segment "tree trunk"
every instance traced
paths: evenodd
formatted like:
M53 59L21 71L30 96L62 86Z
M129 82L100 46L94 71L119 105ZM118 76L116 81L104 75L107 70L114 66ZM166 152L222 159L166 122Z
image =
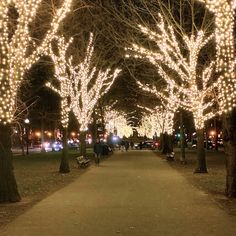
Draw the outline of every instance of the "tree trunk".
M44 144L44 120L42 116L41 121L41 151L42 153L46 152Z
M79 138L80 140L80 155L81 155L85 157L86 155L86 139L85 141L86 137L86 131L81 131Z
M163 134L162 154L165 154L173 152L173 148L172 139L171 135L170 135L166 133Z
M197 132L197 167L194 172L195 173L207 173L206 160L205 156L204 139L204 129L199 129L195 132Z
M4 125L0 124L0 131L1 129L0 136L0 202L17 202L21 199L18 191L15 176L14 176L12 155L11 148L11 129L10 125Z
M62 130L63 134L63 138L62 136L63 141L63 145L62 156L60 166L59 172L62 173L69 173L70 171L68 155L68 149L67 136L68 132L67 128L63 128Z
M180 160L181 164L186 164L185 153L185 144L186 140L185 139L185 135L183 125L183 115L181 110L180 113L180 139L181 149L181 153Z
M236 197L236 109L234 109L232 113L223 116L223 134L224 144L226 156L226 168L227 172L226 179L226 187L225 191L227 196L230 197Z
M96 143L97 135L97 130L96 115L94 111L93 114L93 120L91 132L92 134L92 143L95 144Z

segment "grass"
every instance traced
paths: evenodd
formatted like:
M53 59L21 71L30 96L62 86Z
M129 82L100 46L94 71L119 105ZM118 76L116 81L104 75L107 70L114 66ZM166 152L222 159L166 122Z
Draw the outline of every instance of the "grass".
M18 155L13 157L14 170L18 186L18 189L22 198L22 202L11 204L0 204L0 227L5 225L40 200L44 198L48 195L70 183L77 178L87 170L85 169L79 169L75 159L79 155L77 150L71 150L69 153L69 163L71 172L67 174L62 174L58 172L60 163L61 152L57 152L39 153L31 154L27 156L22 156ZM93 154L92 149L87 149L87 156L93 160Z
M207 164L208 172L207 174L193 174L196 167L196 150L186 149L186 158L187 164L185 165L180 164L180 156L181 154L179 149L175 149L175 161L168 162L170 166L180 172L187 180L189 182L194 186L200 189L211 196L219 206L227 210L231 214L236 215L236 199L230 199L225 196L226 171L225 164L225 155L223 151L214 151L212 150L206 151L206 160ZM160 153L157 154L160 155Z

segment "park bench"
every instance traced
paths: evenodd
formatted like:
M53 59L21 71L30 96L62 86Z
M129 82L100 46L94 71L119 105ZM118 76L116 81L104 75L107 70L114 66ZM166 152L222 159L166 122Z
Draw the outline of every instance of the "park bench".
M173 152L169 153L167 153L166 158L168 161L173 161L175 157L175 153Z
M76 162L77 160L78 167L83 168L88 166L90 162L90 159L88 159L82 156L78 156L80 157L76 157Z

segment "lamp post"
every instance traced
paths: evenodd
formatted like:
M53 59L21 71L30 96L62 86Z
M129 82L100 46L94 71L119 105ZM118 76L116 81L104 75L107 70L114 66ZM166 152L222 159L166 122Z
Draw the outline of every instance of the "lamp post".
M26 155L30 154L29 153L29 124L30 122L28 118L27 118L24 120L26 132Z

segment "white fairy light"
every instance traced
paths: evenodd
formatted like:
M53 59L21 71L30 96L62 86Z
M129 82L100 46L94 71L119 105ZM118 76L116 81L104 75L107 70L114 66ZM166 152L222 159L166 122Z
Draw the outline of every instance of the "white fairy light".
M91 33L84 60L76 66L73 65L72 60L74 58L67 56L67 50L73 40L71 39L66 43L64 37L54 37L57 39L58 53L53 53L52 49L50 49L50 54L55 66L55 75L60 84L60 89L54 88L50 82L46 85L59 94L61 98L61 121L63 126L66 127L68 126L69 116L69 111L73 111L81 127L80 128L82 132L88 129L88 125L91 121L91 117L94 109L97 103L99 98L105 94L110 88L115 79L118 75L120 71L119 69L114 70L113 74L109 68L104 72L100 70L98 71L96 67L91 66L94 49L93 35ZM93 84L91 86L91 80Z
M91 120L92 113L100 97L107 93L114 81L117 77L121 70L116 68L113 72L110 68L106 69L105 71L99 70L91 65L94 52L94 46L93 33L90 36L89 42L84 60L75 68L73 74L75 86L74 87L74 92L75 96L72 102L72 107L73 111L79 122L81 126L81 131L86 130L88 125ZM90 84L92 80L94 80L92 87Z
M39 6L42 0L2 0L0 3L0 122L4 124L11 123L14 117L14 113L16 102L17 92L22 82L25 71L29 69L33 63L35 63L39 58L47 49L52 38L57 31L60 23L69 11L72 0L65 0L60 8L56 10L52 20L51 27L40 45L36 45L29 31L29 24L34 20ZM10 6L14 6L18 14L17 25L13 35L11 35L12 31L9 27L9 16L8 14ZM33 45L34 49L30 49Z
M182 52L179 42L178 42L172 26L166 26L164 22L163 17L159 15L160 22L157 25L157 33L145 27L139 26L142 33L146 34L150 40L154 41L160 50L158 53L152 51L135 45L128 49L136 53L139 58L146 59L156 67L160 76L166 81L168 92L172 91L170 96L167 91L161 92L155 87L150 88L149 86L139 83L139 86L143 89L157 95L157 97L161 97L174 109L181 107L192 112L194 116L196 129L200 129L204 127L204 122L208 119L215 115L212 109L214 98L213 89L218 85L216 83L209 87L209 82L211 78L214 67L214 61L203 71L202 75L197 74L198 58L201 50L213 37L213 35L206 37L203 31L199 31L196 35L187 36L186 34L183 38L183 41L188 52L188 54ZM169 71L174 71L178 79L174 79L173 75L169 75Z
M235 60L234 37L234 23L236 4L236 0L198 0L201 2L205 3L207 8L215 14L215 21L216 27L215 34L217 46L217 70L221 75L219 79L219 103L221 112L228 112L232 110L232 108L236 106L236 89L235 66Z
M104 117L105 123L105 127L108 133L116 133L117 135L118 136L122 138L125 136L126 137L133 135L133 130L132 128L128 123L124 113L113 110L109 107L108 107L105 112Z
M72 42L72 38L67 42L66 42L64 37L60 37L56 36L55 37L57 41L58 52L55 54L50 46L49 50L49 54L51 57L54 63L55 71L55 76L59 83L59 89L54 86L49 82L45 85L50 88L55 92L61 97L61 122L63 127L66 128L68 127L69 117L69 113L72 109L71 97L73 93L73 81L72 74L68 73L69 69L73 66L70 59L68 59L66 55L68 48Z

